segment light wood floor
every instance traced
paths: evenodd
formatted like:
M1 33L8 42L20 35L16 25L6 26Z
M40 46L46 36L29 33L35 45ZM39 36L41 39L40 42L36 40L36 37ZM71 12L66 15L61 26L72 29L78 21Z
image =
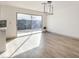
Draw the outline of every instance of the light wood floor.
M59 57L64 58L78 58L79 56L79 40L77 39L75 39L63 36L55 34L47 33L37 33L39 34L34 34L29 37L26 41L24 39L24 43L19 47L21 48L19 48L14 52L12 53L14 54L10 54L12 55L8 57L19 58L61 58ZM24 38L20 39L20 42L22 39Z
M40 44L41 45L35 48L25 52L16 56L13 57L23 57L21 58L26 57L30 57L28 58L33 57L39 57L44 58L42 57L47 58L51 58L56 57L56 58L61 57L65 57L69 58L67 57L71 58L75 57L79 57L79 40L78 39L74 39L66 37L59 35L48 33L43 33L42 36ZM39 38L39 37L38 36L38 38ZM37 38L37 40L38 40L38 39Z

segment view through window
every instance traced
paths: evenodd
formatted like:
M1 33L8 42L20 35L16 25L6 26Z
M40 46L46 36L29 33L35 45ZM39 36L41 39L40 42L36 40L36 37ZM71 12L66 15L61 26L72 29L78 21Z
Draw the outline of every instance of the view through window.
M25 14L17 13L17 33L19 34L28 33L29 32L30 33L32 31L38 31L42 29L42 16L32 15Z

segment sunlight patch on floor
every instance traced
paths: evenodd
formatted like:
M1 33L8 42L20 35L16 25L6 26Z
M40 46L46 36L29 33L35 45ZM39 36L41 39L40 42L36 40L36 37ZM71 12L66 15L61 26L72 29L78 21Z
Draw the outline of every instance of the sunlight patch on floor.
M37 31L30 31L27 32L25 31L26 32L22 31L24 32L18 31L17 34L18 37L31 34L42 32L41 30Z
M35 34L30 37L29 40L26 41L20 49L18 49L18 51L11 57L13 57L20 54L24 52L26 52L30 50L40 46L40 44L42 33L38 33L40 34Z
M24 36L26 37L22 37L14 39L6 44L6 51L0 55L0 57L5 57L3 58L8 57L21 45L25 40L27 40L29 36Z

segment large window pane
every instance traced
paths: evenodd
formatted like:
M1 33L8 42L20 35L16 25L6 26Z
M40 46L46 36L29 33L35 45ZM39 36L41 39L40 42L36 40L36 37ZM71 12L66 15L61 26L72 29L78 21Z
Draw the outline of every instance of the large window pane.
M17 32L18 36L27 35L25 34L32 33L39 32L39 31L42 27L42 16L30 15L25 14L17 13Z
M30 15L22 14L17 14L17 28L18 30L22 30L31 29L31 16Z
M32 30L38 30L42 28L42 17L40 16L32 16Z

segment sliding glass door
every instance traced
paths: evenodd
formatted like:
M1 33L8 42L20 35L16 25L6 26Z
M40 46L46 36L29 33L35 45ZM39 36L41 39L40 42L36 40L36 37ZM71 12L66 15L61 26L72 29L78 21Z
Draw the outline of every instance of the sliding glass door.
M42 20L41 16L34 16L33 14L32 19L32 30L34 31L41 30L42 26Z
M32 15L25 14L17 13L17 34L21 35L25 35L25 34L34 32L35 31L41 31L42 27L42 16Z

